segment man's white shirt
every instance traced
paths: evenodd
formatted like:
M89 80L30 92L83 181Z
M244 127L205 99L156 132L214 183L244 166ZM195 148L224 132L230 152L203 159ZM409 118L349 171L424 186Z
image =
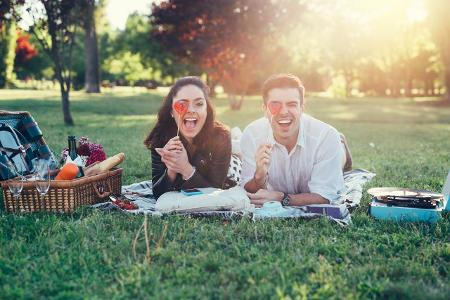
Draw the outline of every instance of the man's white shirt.
M268 119L264 117L254 121L247 126L243 133L240 145L242 157L242 174L241 185L243 186L253 178L256 168L255 156L259 145L267 143L273 144L269 169L268 174L267 189L293 194L308 193L316 193L328 200L333 204L337 202L344 188L344 182L342 170L342 162L345 155L338 131L331 126L304 113L300 116L300 128L297 143L289 154L284 146L275 141L271 127Z

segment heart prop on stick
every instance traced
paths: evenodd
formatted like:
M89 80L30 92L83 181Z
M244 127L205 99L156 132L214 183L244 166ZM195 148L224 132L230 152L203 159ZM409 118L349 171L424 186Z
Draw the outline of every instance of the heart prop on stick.
M278 102L269 102L268 105L267 105L271 115L270 122L271 125L273 121L273 117L279 114L282 108L282 104ZM265 182L265 187L267 188L269 181L269 174L267 174ZM270 138L270 136L269 134L267 142L269 142Z
M282 106L282 104L278 102L269 102L268 104L268 108L272 116L277 115L280 113Z
M188 105L183 101L178 101L173 104L173 108L179 115L179 120L177 128L177 136L179 136L179 128L182 121L182 118L187 111L188 109Z

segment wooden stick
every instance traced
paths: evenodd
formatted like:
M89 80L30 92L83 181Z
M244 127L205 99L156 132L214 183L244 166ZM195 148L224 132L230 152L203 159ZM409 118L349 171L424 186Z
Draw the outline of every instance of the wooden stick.
M179 129L181 121L181 114L179 114L179 123L177 125L177 135L179 138Z

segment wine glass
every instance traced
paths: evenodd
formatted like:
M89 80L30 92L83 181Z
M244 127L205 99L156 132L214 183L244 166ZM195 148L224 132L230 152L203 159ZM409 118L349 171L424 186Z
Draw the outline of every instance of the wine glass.
M43 200L48 192L50 187L50 168L48 163L42 162L37 161L40 162L36 164L36 168L35 172L36 176L35 186L40 196L40 200Z
M26 181L25 177L21 176L16 177L18 178L11 179L9 183L8 182L8 187L15 200L17 201L23 189L24 183Z
M24 176L20 175L18 177L14 178L9 181L8 186L9 190L13 196L15 204L16 209L18 212L19 208L19 203L18 201L21 193L23 189L24 184L26 180L26 179Z
M24 183L27 179L19 172L15 166L15 165L8 161L9 171L13 175L10 177L15 177L13 176L18 175L14 178L10 179L8 186L9 190L13 196L16 205L15 205L18 210L18 200L21 193L23 189Z
M48 159L44 159L40 158L41 159L36 159L33 165L34 165L33 173L38 177L43 178L49 176L49 171L51 162L52 161Z
M50 179L47 175L45 178L38 177L38 178L35 182L37 191L38 191L41 197L46 197L44 196L48 193L50 185Z

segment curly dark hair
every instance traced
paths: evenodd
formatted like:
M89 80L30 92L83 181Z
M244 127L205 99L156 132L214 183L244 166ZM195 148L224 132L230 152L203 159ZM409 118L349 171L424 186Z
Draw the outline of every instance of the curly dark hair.
M181 88L188 85L193 85L199 87L203 92L207 107L207 115L205 123L198 135L194 138L193 143L201 148L207 147L208 143L208 139L216 128L220 128L227 130L225 126L215 120L215 113L209 98L209 87L199 78L195 76L189 76L178 79L170 89L169 92L165 98L159 111L157 121L154 127L144 141L144 143L148 149L151 149L164 147L167 142L177 134L177 126L175 121L171 114L172 110L172 103L173 99ZM180 138L186 147L187 142L181 134Z

